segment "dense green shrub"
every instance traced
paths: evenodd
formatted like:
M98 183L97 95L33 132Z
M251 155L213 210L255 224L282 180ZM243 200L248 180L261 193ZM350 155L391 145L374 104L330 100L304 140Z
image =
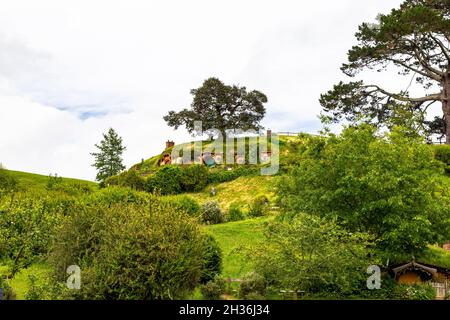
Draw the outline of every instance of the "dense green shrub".
M79 181L64 181L64 179L55 174L56 175L49 175L46 186L46 190L48 191L64 193L71 196L80 196L90 194L94 192L94 189L87 183Z
M71 293L74 298L87 299L174 299L186 297L199 283L204 267L204 237L194 219L162 202L152 196L147 206L138 206L127 204L118 204L110 206L83 207L68 217L61 226L59 234L50 256L49 261L55 271L54 276L57 281L65 281L66 277L65 271L68 265L76 264L82 269L82 288Z
M129 188L119 187L108 187L100 190L82 199L87 204L99 204L110 205L120 203L126 203L139 205L140 204L142 205L147 203L150 195L148 193L136 191Z
M305 146L299 164L282 179L278 187L278 193L282 210L289 215L295 215L301 212L318 215L337 222L351 232L360 231L367 232L376 237L380 249L387 252L401 252L415 254L431 243L441 243L450 237L450 225L448 221L448 209L450 205L450 193L445 183L441 164L435 160L432 149L420 139L406 135L401 128L395 128L391 133L381 134L372 126L364 125L346 128L340 136L331 136L326 142L313 140Z
M204 203L202 207L202 221L207 224L217 224L222 223L226 220L219 205L216 201L209 201L205 203Z
M120 176L120 185L122 186L129 187L136 190L144 190L145 186L145 179L135 170L129 170L124 174L123 179Z
M214 184L228 182L236 179L242 176L248 176L258 174L260 169L254 166L238 166L236 167L230 167L231 170L226 169L222 168L213 169L209 172L208 179L208 183Z
M226 288L226 284L225 280L221 277L217 275L214 279L201 286L200 289L204 300L220 300L222 295L224 294Z
M0 168L0 193L3 192L15 191L17 188L18 183L17 179L10 174L7 170Z
M447 173L450 174L450 146L448 145L437 145L439 146L434 146L435 158L439 161L443 162Z
M231 203L229 207L227 217L227 221L231 222L235 221L239 221L244 219L245 218L245 214L242 212L241 207L239 204L235 203Z
M128 187L135 190L141 191L145 190L145 186L146 182L145 178L137 171L134 168L129 170L121 173L121 174L107 178L105 181L105 186L113 186Z
M153 174L148 177L145 186L145 190L152 193L154 192L158 192L163 195L178 194L182 192L182 187L181 183L182 171L179 166L164 166Z
M200 191L204 189L208 183L208 170L206 166L202 165L191 165L189 166L184 166L180 168L182 168L181 179L181 183L182 191L187 192L196 192Z
M244 276L241 283L240 282L239 293L240 297L245 300L251 300L255 295L259 297L264 297L266 294L266 281L264 277L254 272L250 272Z
M254 270L265 279L268 286L276 291L283 290L299 290L311 295L321 294L325 297L330 296L343 298L348 297L367 289L366 284L367 277L366 270L369 265L376 264L380 262L372 258L374 253L372 240L364 233L350 233L327 219L300 213L292 219L284 221L274 221L268 224L264 231L264 238L257 246L248 249L248 256L253 262Z
M255 197L255 198L249 206L249 210L248 215L251 217L258 217L262 216L266 214L269 208L269 201L266 195L259 195Z
M162 197L161 201L168 203L169 203L175 208L180 211L186 212L189 216L195 217L199 216L201 212L201 207L199 203L193 198L189 196L184 195L180 195L178 196L174 196Z
M15 292L8 283L6 279L5 280L1 274L0 275L0 287L3 291L3 300L16 300L16 294Z
M207 234L203 238L203 263L202 272L200 280L203 284L213 280L217 276L221 274L222 270L222 264L223 254L221 249L219 245L213 236Z
M29 194L18 194L14 199L5 201L0 201L0 256L11 263L11 270L13 274L22 268L27 266L33 262L36 258L47 254L51 243L55 235L56 229L67 212L71 212L73 202L62 197L55 197L52 195L46 197L34 198Z
M396 299L407 300L432 300L436 299L436 292L434 288L429 284L415 284L411 285L402 284L395 286L393 294Z

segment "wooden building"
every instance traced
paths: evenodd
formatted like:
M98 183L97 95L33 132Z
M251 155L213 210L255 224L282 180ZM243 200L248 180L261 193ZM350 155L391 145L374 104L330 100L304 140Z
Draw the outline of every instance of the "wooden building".
M399 284L417 284L430 283L436 291L436 299L444 299L450 292L450 270L436 266L414 262L411 262L391 267L390 271Z

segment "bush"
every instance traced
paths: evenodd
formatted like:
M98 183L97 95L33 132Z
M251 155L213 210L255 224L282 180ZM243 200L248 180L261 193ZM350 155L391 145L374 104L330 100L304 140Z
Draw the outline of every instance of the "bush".
M152 193L154 192L158 192L163 195L167 195L178 194L182 192L182 187L181 182L182 172L180 166L164 166L152 175L148 177L145 186L145 190Z
M204 223L209 224L216 224L223 223L225 220L224 216L220 208L219 204L215 201L210 201L205 203L204 203L202 207L202 219Z
M19 194L11 201L0 202L0 257L4 258L12 263L11 270L13 274L32 263L37 257L46 255L54 238L57 227L63 219L65 214L72 209L72 202L62 197L56 197L52 196L35 199L27 194Z
M119 203L126 203L130 204L143 205L148 203L150 195L146 193L133 190L129 188L119 187L111 187L102 189L88 196L83 198L84 204L90 204L94 205L101 204L108 205L108 206Z
M73 292L71 297L81 299L136 299L140 300L159 299L177 299L185 297L198 286L204 264L204 251L203 236L194 219L152 196L146 207L123 203L109 206L82 207L66 219L59 230L58 237L48 261L53 268L55 281L61 282L66 280L65 268L70 265L78 265L83 273L81 289Z
M0 168L0 192L5 191L16 191L17 189L18 182L16 178L11 175L7 170Z
M289 216L303 212L335 220L350 232L368 232L376 238L379 249L389 253L402 252L415 255L430 244L444 242L450 236L450 225L448 221L448 209L450 205L450 194L443 178L443 170L441 164L435 160L432 149L421 140L404 134L402 129L394 128L392 132L382 134L374 127L367 125L345 128L340 136L332 136L327 139L325 144L314 142L305 145L299 164L281 179L278 188L281 209Z
M445 167L447 173L450 174L450 146L448 145L440 145L438 146L434 146L435 150L434 148L435 156L436 160L440 161L444 163Z
M259 297L264 297L266 294L266 282L264 278L260 275L254 272L252 272L245 275L240 284L239 294L242 299L249 300L256 295Z
M248 215L251 217L258 217L262 216L266 214L269 208L269 201L266 195L258 195L253 201L249 207L249 210Z
M239 204L235 203L231 203L228 210L227 221L231 222L236 221L244 220L245 216L241 209Z
M184 195L180 195L178 196L170 196L166 198L162 198L163 203L164 202L169 203L175 208L180 211L186 212L189 215L195 217L199 216L201 210L201 206L199 204L196 200L189 196Z
M16 294L5 279L4 279L2 275L0 273L0 288L3 289L3 300L16 300Z
M137 190L141 191L145 189L145 179L135 170L130 170L126 172L125 173L125 174L119 176L119 181L121 186L129 187L135 190Z
M200 288L202 295L205 300L220 300L222 295L224 294L226 286L226 281L219 276L216 276L214 279L203 285Z
M427 284L417 284L409 285L401 284L394 287L394 294L396 299L407 300L436 300L436 291L431 285Z
M183 192L196 192L200 191L204 189L208 183L208 169L203 165L191 165L182 167L181 174L181 184Z
M236 179L242 176L248 176L258 174L260 169L258 167L242 166L232 167L232 170L222 169L224 168L213 169L209 172L208 179L208 183L213 184L228 182Z
M121 173L121 174L109 177L105 180L105 186L113 186L128 187L135 190L141 191L145 190L146 181L134 168L129 170Z
M346 298L354 294L367 291L366 283L367 277L365 271L370 264L379 264L379 261L372 258L374 254L372 238L362 233L350 233L327 219L300 213L295 218L284 221L272 221L264 229L264 237L257 246L248 249L248 258L252 260L255 272L262 277L273 290L299 290L304 291L311 295L319 294ZM250 290L243 291L246 295Z
M222 271L222 262L223 254L221 249L219 245L215 239L210 235L205 235L203 239L203 261L202 272L200 282L204 284L208 282L213 280L216 276L220 275Z

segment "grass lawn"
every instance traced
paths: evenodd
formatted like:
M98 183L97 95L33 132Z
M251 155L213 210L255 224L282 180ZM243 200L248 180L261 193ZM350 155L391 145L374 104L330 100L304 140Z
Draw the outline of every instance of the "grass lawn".
M247 272L251 271L251 266L243 254L235 251L244 245L256 245L263 237L262 229L265 223L273 219L273 217L262 217L259 218L208 226L204 227L218 242L223 252L223 271L222 273L224 277L240 278Z
M250 176L246 177L244 176L232 181L215 185L217 194L211 197L210 193L211 185L206 188L203 192L184 194L190 196L201 203L208 201L217 201L222 209L226 211L231 203L236 203L242 206L242 210L246 211L247 207L257 195L263 194L267 196L269 200L273 199L275 195L274 184L277 177L271 176Z
M12 287L15 292L17 296L17 300L24 300L29 287L29 276L33 275L37 278L38 284L40 279L44 279L47 277L46 273L50 270L49 266L44 263L36 263L25 269L21 270L20 272L16 274L14 278L9 281L10 286ZM0 266L0 274L7 271L7 266Z

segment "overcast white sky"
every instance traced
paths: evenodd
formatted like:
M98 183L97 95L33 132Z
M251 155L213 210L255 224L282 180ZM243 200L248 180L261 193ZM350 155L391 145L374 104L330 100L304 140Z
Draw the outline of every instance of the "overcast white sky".
M387 12L402 2L394 0L324 0L308 1L260 0L100 1L0 0L0 162L10 169L46 174L50 173L93 180L95 175L90 154L109 126L115 128L122 137L127 148L124 159L127 166L161 152L167 139L183 142L191 139L182 128L176 131L166 126L162 118L169 110L179 110L191 104L190 89L199 87L206 78L214 76L229 84L238 84L264 92L269 98L264 126L277 131L296 131L315 132L321 128L317 115L321 112L318 97L345 76L339 70L349 48L355 44L354 34L362 21L373 22L378 13ZM397 84L390 78L385 78L388 83Z

